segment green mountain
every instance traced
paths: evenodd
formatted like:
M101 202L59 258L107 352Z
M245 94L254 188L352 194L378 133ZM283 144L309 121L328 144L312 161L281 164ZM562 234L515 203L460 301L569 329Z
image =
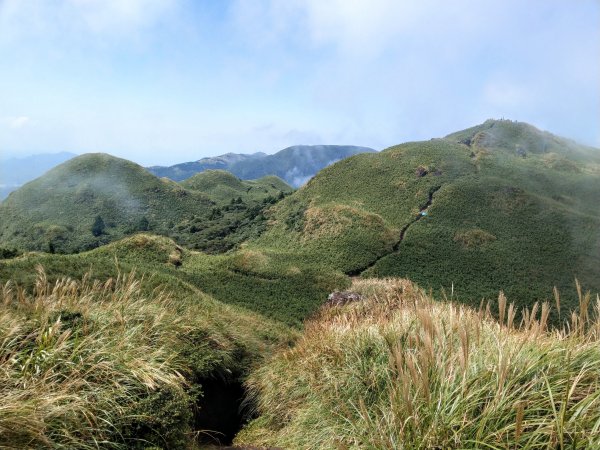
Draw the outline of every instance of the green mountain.
M595 292L600 290L600 181L599 151L538 130L526 124L503 120L493 121L440 139L402 144L376 154L363 154L346 159L323 170L304 187L275 207L270 229L248 247L289 253L301 260L317 260L323 265L353 276L406 277L425 287L453 292L461 300L478 303L481 298L494 298L501 289L520 306L551 297L553 285L574 295L574 277Z
M468 446L487 441L501 448L509 435L524 446L562 441L579 449L597 444L597 312L588 316L589 291L600 292L600 152L520 123L494 120L440 139L402 144L378 153L358 154L329 166L294 193L281 179L271 176L248 182L221 170L204 171L180 183L155 177L134 163L102 154L82 155L22 187L0 205L0 336L0 410L7 412L0 418L0 446L78 448L99 442L117 448L205 448L209 440L227 445L244 424L235 441L238 445L297 448L422 446ZM543 307L522 322L505 297L518 308L552 298L552 313ZM546 326L565 317L574 320L570 333L547 332ZM456 305L497 298L500 289L506 293L486 311ZM257 418L246 424L240 410L245 403ZM350 288L354 295L326 298L328 293ZM553 287L558 287L561 317L554 306ZM573 396L575 385L584 387L585 396ZM15 255L11 249L40 250ZM251 392L241 405L245 387ZM302 338L296 331L307 323ZM89 249L75 254L51 254ZM490 404L491 393L501 400Z
M323 168L338 161L358 153L374 152L374 150L366 147L331 145L299 145L286 148L272 155L257 153L246 155L229 153L221 156L210 158L204 158L198 161L179 164L168 167L154 166L147 169L159 177L167 177L176 181L181 181L195 174L206 170L217 169L226 170L245 180L251 180L271 175L277 176L292 186L297 187L301 186Z
M86 154L73 159L57 167L11 194L0 206L0 247L67 253L93 248L122 238L138 231L148 231L174 237L179 243L210 251L220 251L230 248L248 237L264 218L261 214L262 209L292 190L283 181L273 178L240 183L237 190L228 185L233 177L222 173L220 178L209 174L202 179L190 180L187 189L168 179L159 179L137 164L104 154ZM213 176L212 183L207 179Z
M241 180L229 172L222 170L207 170L191 177L181 182L180 185L187 189L203 192L208 195L214 200L220 202L229 202L233 199L237 200L240 199L245 202L260 201L267 197L278 197L282 194L289 194L294 190L282 180L275 176L268 176L255 180Z

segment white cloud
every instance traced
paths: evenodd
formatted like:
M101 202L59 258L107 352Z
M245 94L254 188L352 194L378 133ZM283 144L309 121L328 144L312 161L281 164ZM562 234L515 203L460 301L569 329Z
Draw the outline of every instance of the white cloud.
M16 117L10 118L8 119L8 123L9 127L13 129L17 129L21 128L25 126L30 122L30 118L26 116L18 116L20 117Z
M0 0L0 42L42 36L46 39L63 39L76 33L84 33L100 35L104 38L120 37L150 26L163 18L167 12L176 6L176 0L60 0L56 2L48 2L33 0Z
M71 9L73 14L81 18L90 31L101 33L109 32L117 29L131 29L150 25L160 18L162 14L174 6L174 0L66 0L66 4L67 8Z
M483 91L483 97L485 102L495 108L514 108L523 107L528 104L532 100L533 94L530 85L529 89L523 87L514 81L502 80L493 80L486 84Z

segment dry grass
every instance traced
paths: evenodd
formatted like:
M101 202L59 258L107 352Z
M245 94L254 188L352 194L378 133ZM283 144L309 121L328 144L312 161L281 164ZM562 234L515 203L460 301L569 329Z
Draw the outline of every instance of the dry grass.
M548 330L547 323L551 305L544 303L524 312L521 323L514 323L518 313L501 292L497 305L482 305L478 311L449 301L439 303L407 280L390 279L386 280L356 280L352 289L368 297L366 301L325 309L307 325L305 333L295 348L282 353L254 374L249 385L257 400L260 417L238 436L238 442L294 448L429 449L470 448L512 449L517 448L571 449L600 448L600 321L595 318L600 310L600 298L591 306L592 298L578 287L581 309L571 315L570 325L560 330ZM554 303L560 308L558 292Z
M186 381L246 371L249 364L290 335L285 327L274 324L258 315L219 303L199 292L197 298L175 300L162 290L149 290L143 277L120 275L104 282L94 281L88 275L81 281L62 279L53 284L48 282L43 269L39 266L35 288L30 293L10 282L0 288L0 449L45 448L81 449L100 448L143 448L154 445L166 448L180 448L193 446L193 407L203 407L200 385L193 386Z
M8 283L1 289L0 306L0 448L93 448L116 445L119 439L115 437L135 402L148 393L167 386L176 390L184 388L178 364L169 346L177 337L177 328L181 320L168 311L174 309L170 299L163 293L157 292L151 300L140 294L140 282L130 275L100 283L85 279L81 282L65 279L52 285L46 281L44 272L40 267L34 293L30 294Z

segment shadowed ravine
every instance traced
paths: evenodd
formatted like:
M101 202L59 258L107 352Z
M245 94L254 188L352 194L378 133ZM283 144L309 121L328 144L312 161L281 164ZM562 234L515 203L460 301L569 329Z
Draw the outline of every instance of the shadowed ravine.
M378 257L365 266L346 272L346 275L353 277L358 277L362 275L362 273L376 265L380 260L398 251L407 231L412 225L420 220L425 215L422 213L426 212L432 203L434 194L441 188L441 185L430 188L427 201L420 209L418 214L401 229L398 240L393 244L392 251L383 254Z

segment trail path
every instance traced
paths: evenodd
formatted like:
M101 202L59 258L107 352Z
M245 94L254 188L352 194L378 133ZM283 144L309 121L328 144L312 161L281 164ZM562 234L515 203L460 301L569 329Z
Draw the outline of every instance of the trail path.
M427 202L422 206L418 214L401 229L398 240L394 244L391 252L386 253L378 257L365 266L345 273L352 278L359 278L364 272L372 267L385 257L398 251L408 229L414 224L426 216L426 212L431 205L433 201L434 194L442 187L440 186L436 186L431 189L429 193Z

